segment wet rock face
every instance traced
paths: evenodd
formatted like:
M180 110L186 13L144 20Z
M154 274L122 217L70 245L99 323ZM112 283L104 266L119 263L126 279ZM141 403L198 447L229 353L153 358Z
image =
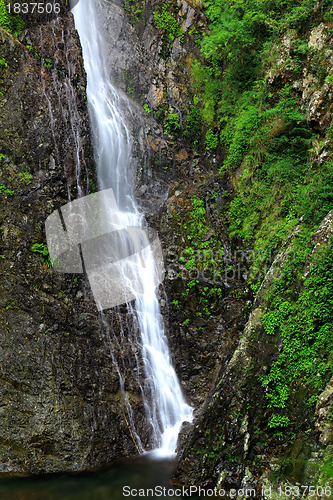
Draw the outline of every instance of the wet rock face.
M2 151L16 161L19 168L27 168L45 178L50 163L50 170L64 176L72 184L76 183L76 170L74 150L78 150L82 170L91 166L91 159L87 153L87 163L84 154L89 142L89 131L85 95L85 79L77 36L72 24L72 19L68 17L66 26L53 21L46 25L42 24L32 28L26 28L20 36L20 43L5 32L1 30L1 52L6 64L1 67L1 117L4 133L0 140ZM82 132L80 143L76 146L75 129Z
M193 154L189 145L166 133L163 124L166 117L171 114L175 114L179 117L180 130L184 129L184 119L191 103L188 93L190 86L189 66L192 54L199 51L197 44L186 35L195 23L201 22L202 13L193 9L187 2L174 2L177 6L174 16L179 21L184 38L182 42L176 37L172 42L167 40L164 31L155 24L154 15L163 6L164 2L148 0L137 5L119 0L108 0L103 2L100 11L101 28L106 40L105 55L111 80L118 89L126 95L125 101L119 103L123 112L132 137L132 171L139 201L146 212L154 215L164 204L171 186L175 181L188 176Z
M316 429L320 434L319 440L322 444L326 445L333 442L333 421L332 417L333 399L333 378L332 378L322 394L320 396L317 403L315 415L317 416L315 424Z
M120 396L119 377L112 361L110 336L96 309L84 277L57 273L50 268L45 249L44 221L51 212L78 196L75 187L78 179L84 193L88 179L94 179L85 91L85 77L79 43L73 24L72 15L68 15L48 24L28 27L21 35L19 41L0 28L0 58L7 63L0 66L1 91L0 96L0 227L0 268L1 278L0 303L0 473L33 473L83 470L105 464L117 458L138 453L125 418L124 407ZM106 321L112 332L119 333L119 319L112 314ZM129 383L126 389L135 396L140 390ZM142 407L136 402L137 415L142 415ZM76 132L81 142L76 142Z
M277 484L282 488L294 484L324 484L324 466L331 460L333 435L332 415L333 387L331 378L324 391L320 394L314 413L305 402L311 393L304 385L297 386L291 397L292 418L301 430L300 437L287 444L281 445L266 433L269 426L268 420L270 411L265 402L265 389L260 383L260 378L270 371L281 345L280 339L266 334L263 327L262 316L266 310L265 295L272 284L273 276L278 277L282 271L293 243L300 230L299 225L285 242L273 262L255 298L252 311L240 336L240 340L231 357L227 359L219 374L215 385L187 438L182 437L182 449L177 469L175 473L175 480L181 484L198 484L209 488L217 486L227 491L232 488L277 489ZM332 227L332 210L326 216L313 236L313 250L305 263L303 277L308 278L310 271L321 248L329 244ZM309 427L314 420L314 431Z

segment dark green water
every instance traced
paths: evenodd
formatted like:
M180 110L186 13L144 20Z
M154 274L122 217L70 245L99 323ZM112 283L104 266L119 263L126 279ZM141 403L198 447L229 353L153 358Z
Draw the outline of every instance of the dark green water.
M40 476L32 478L18 478L0 479L0 500L111 500L140 498L139 489L153 489L157 486L166 488L166 493L169 488L176 488L169 483L174 465L174 461L154 460L148 457L141 457L137 459L117 464L103 471L74 475ZM172 497L158 494L150 495L145 498L158 498L171 499ZM124 486L128 489L123 490Z

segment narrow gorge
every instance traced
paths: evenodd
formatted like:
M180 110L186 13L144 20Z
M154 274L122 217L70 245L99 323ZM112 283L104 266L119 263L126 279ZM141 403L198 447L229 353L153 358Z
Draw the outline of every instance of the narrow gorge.
M332 339L333 125L333 11L330 0L229 1L225 0L85 0L56 2L60 12L23 14L21 1L9 14L6 0L0 0L0 389L0 495L15 500L23 487L27 500L40 490L27 486L30 477L49 482L38 498L76 498L59 474L79 473L82 480L80 498L122 498L120 482L135 478L136 487L192 488L193 499L213 491L218 498L331 498L333 487L333 343ZM44 221L55 211L72 202L112 188L118 208L117 219L122 227L149 227L158 235L163 253L164 281L156 287L156 263L151 252L134 259L134 276L142 292L136 299L98 312L87 274L63 274L51 266Z

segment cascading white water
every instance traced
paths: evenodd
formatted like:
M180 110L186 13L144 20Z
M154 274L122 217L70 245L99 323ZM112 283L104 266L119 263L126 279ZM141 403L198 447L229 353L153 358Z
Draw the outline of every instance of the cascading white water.
M120 106L120 95L110 82L103 54L104 50L103 41L98 23L97 4L94 0L79 0L72 10L75 21L75 26L79 34L83 51L84 63L87 75L87 88L88 106L92 130L99 188L101 190L112 188L119 208L118 219L122 226L141 226L143 217L139 212L135 201L129 168L131 148L130 134L123 117ZM172 366L159 305L156 294L154 275L156 268L152 252L148 253L143 267L139 257L135 267L135 278L144 292L138 296L134 303L128 304L128 309L134 316L134 325L140 334L141 353L145 371L145 381L142 389L147 417L152 429L151 439L155 454L166 456L174 454L180 428L183 422L192 420L192 409L184 400L175 371Z

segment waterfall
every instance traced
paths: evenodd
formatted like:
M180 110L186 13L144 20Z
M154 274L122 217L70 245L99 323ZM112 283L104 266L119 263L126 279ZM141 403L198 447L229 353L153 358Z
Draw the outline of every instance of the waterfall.
M140 212L135 201L130 169L131 139L122 111L123 98L110 82L104 56L104 43L98 21L98 4L93 0L79 0L72 9L76 26L81 42L85 68L87 75L87 91L88 105L97 170L98 184L100 191L112 188L118 207L117 219L124 226L142 226L143 216ZM183 422L192 420L192 408L185 402L176 373L172 365L158 300L157 300L154 274L156 270L153 253L148 251L145 255L145 266L141 265L139 258L135 268L135 279L139 282L142 293L133 301L127 305L129 313L133 315L133 323L141 350L141 355L145 373L144 384L139 383L142 390L147 419L151 427L151 446L155 455L166 456L174 454L180 428Z

